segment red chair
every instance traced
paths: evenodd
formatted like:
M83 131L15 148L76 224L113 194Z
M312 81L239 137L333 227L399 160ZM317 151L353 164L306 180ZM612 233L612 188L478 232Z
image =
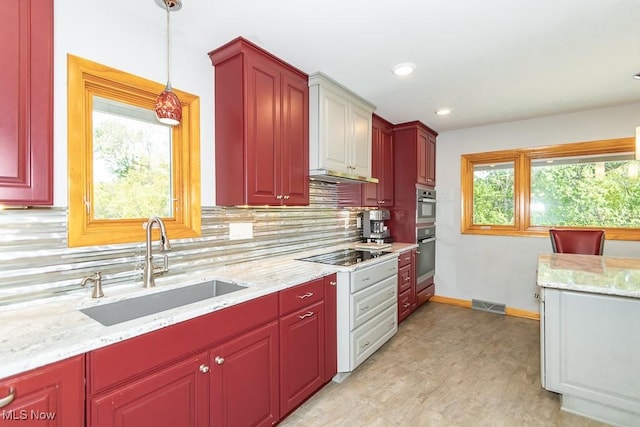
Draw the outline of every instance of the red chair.
M550 229L549 232L553 250L554 253L568 253L577 254L602 255L604 246L605 230L586 230L564 229Z

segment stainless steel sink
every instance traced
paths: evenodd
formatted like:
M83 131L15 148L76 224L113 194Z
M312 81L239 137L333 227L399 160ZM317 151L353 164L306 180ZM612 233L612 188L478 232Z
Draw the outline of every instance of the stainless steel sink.
M243 286L217 280L213 280L179 288L155 293L88 308L82 309L80 311L104 325L109 326L135 319L207 299L235 292L247 288Z

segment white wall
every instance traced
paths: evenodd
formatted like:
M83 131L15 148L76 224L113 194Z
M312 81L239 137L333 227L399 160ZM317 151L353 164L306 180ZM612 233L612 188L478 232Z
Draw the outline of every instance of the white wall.
M507 149L626 137L635 136L635 126L640 125L640 103L627 106L597 110L446 132L439 135L437 145L437 201L436 294L465 300L476 299L505 304L509 307L538 312L538 305L533 296L536 291L535 280L537 254L551 251L549 238L464 235L460 234L460 156L464 154ZM618 241L605 241L605 255L640 257L640 242Z
M166 12L156 5L153 0L141 0L122 2L113 2L97 0L65 0L54 2L54 206L67 207L67 54L71 54L164 84L167 76L166 55ZM202 185L201 198L203 207L215 205L214 165L213 68L206 52L195 50L182 36L180 28L188 23L182 23L180 12L171 14L172 32L172 59L171 82L174 87L200 97L201 119L201 175ZM212 50L219 46L210 46Z

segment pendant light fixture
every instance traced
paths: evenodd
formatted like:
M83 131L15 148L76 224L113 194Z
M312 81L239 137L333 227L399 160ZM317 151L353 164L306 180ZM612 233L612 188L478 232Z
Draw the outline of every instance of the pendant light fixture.
M170 13L173 11L179 11L182 7L181 0L155 0L156 4L167 12L167 83L163 92L157 97L155 109L157 118L160 122L168 125L175 126L180 123L182 116L182 109L180 101L177 96L172 90L170 80L170 64L171 60L170 39Z

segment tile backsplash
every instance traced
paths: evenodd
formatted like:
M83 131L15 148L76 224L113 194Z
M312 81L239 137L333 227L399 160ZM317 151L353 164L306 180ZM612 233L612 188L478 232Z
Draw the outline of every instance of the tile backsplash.
M302 249L327 247L359 240L361 231L355 226L359 210L338 208L335 184L312 182L310 188L310 205L305 207L254 207L248 208L202 207L202 237L171 240L172 250L168 252L170 269L168 276L188 273L199 269L293 253ZM142 272L145 250L145 242L75 248L67 248L67 213L64 207L0 211L0 305L52 296L78 289L82 277L101 270L105 288L138 282L142 285ZM229 223L253 223L253 239L229 240Z

